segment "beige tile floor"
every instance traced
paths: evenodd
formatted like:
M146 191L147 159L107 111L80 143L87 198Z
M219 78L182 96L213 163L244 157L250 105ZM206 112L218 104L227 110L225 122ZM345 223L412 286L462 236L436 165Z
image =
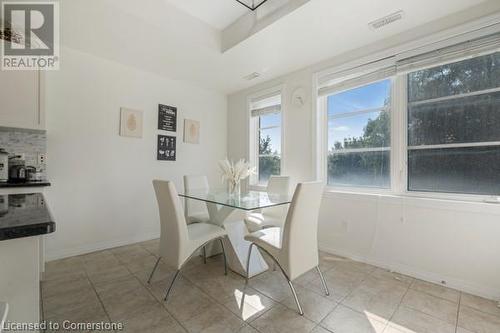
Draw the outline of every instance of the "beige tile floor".
M199 257L190 260L166 303L162 301L167 286L173 275L173 270L161 263L150 286L145 282L156 260L158 240L154 240L48 263L42 290L42 310L46 321L103 322L122 322L125 326L124 332L214 332L269 333L273 332L356 333L500 333L500 309L491 301L444 287L386 271L379 268L320 252L320 264L331 291L330 297L323 296L319 278L314 270L296 280L296 288L306 315L302 317L296 313L295 305L285 280L278 271L270 271L253 278L246 288L243 278L231 272L225 277L221 256L211 257L205 265Z

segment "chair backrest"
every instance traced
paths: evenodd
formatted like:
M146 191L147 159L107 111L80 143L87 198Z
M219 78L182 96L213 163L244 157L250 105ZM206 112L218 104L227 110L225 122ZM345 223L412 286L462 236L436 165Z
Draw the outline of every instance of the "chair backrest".
M160 245L159 255L168 263L179 270L186 257L186 245L188 242L188 233L186 221L183 212L181 203L177 191L173 182L169 181L153 180L153 184L158 204L159 210L161 228Z
M283 194L285 195L290 193L290 176L270 176L267 187L267 192L270 193ZM281 205L279 206L267 208L262 211L263 214L266 215L278 218L285 217L288 209L288 205Z
M184 181L184 190L186 193L190 191L208 191L209 187L208 180L206 176L192 175L186 175L183 177ZM196 200L185 199L184 203L185 215L186 217L192 214L199 213L203 213L207 211L206 204L200 201Z
M267 187L267 193L288 194L290 191L290 177L288 176L270 176Z
M323 184L320 182L307 182L305 183L299 183L296 188L293 197L287 216L283 230L282 241L282 256L283 267L292 280L313 268L319 264L317 235L318 229L318 219L323 189Z

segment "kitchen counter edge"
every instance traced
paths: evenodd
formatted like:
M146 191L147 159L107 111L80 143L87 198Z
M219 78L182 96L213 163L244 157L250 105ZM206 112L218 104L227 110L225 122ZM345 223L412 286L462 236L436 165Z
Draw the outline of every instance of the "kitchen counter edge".
M38 181L34 182L30 182L14 183L8 183L10 182L4 183L0 182L0 188L13 188L32 187L46 187L51 186L51 183L47 181Z

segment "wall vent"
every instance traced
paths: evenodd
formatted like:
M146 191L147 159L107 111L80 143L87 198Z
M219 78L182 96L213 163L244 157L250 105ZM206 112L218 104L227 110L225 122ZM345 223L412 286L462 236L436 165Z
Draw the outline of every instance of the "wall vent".
M261 74L257 72L254 72L248 75L243 77L244 79L249 81L257 78L261 76Z
M381 28L394 22L400 20L404 17L404 12L401 10L371 22L368 24L371 29L375 30Z

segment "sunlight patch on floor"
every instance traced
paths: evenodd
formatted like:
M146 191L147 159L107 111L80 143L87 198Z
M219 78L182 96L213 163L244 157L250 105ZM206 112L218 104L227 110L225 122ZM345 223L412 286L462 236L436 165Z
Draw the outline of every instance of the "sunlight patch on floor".
M382 317L374 313L368 311L364 311L364 313L368 322L369 322L373 329L373 333L377 333L381 332L380 329L381 323L385 323L389 321L389 319L387 318ZM413 331L409 331L406 330L401 332L410 333L414 333Z
M246 320L265 310L266 306L262 303L260 295L253 295L237 289L234 292L234 298L236 302L243 320Z

